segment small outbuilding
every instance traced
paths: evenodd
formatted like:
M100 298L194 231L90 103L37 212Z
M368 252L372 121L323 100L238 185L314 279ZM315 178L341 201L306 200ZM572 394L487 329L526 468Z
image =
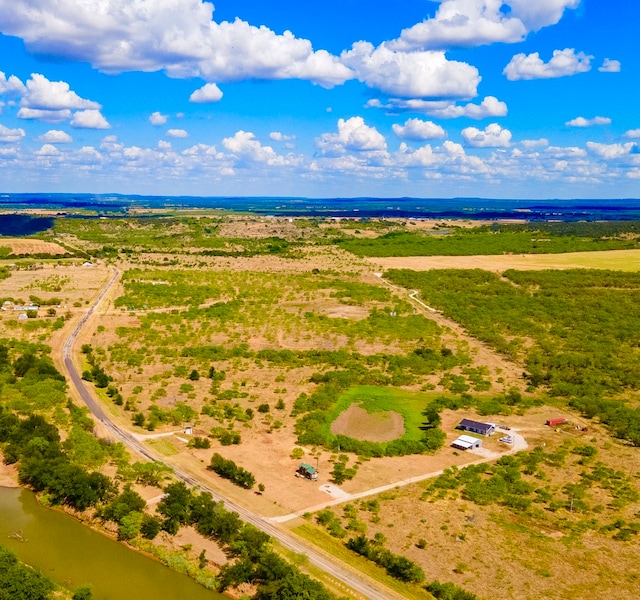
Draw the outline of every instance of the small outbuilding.
M555 427L559 425L565 424L567 423L567 419L563 418L554 418L546 421L545 425L551 427Z
M495 431L496 425L492 423L485 423L479 422L469 419L463 419L457 427L457 429L474 433L481 435L488 436L492 435Z
M467 450L482 447L482 440L471 436L465 435L461 435L453 442L452 442L451 446L457 449L463 450Z
M300 463L300 464L296 472L296 477L302 477L306 478L310 480L318 480L318 473L316 469L311 465L307 463Z

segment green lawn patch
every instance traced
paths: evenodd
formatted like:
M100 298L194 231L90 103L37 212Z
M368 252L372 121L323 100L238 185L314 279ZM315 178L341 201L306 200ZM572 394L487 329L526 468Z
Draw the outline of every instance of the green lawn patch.
M329 422L326 426L326 433L330 435L329 426L341 413L349 408L354 402L369 413L386 412L396 412L403 416L405 428L405 434L399 439L403 440L418 441L422 439L424 433L419 429L424 420L422 413L430 399L425 393L416 393L394 388L371 386L357 386L348 390L340 396L337 402L329 413Z

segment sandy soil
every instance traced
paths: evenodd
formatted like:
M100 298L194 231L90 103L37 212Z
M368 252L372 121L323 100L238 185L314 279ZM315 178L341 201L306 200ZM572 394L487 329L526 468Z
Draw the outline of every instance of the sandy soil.
M351 405L347 410L343 411L331 425L331 433L336 434L341 434L355 439L376 442L383 442L393 440L402 436L405 431L403 416L396 412L382 412L370 413L356 405Z
M18 475L17 470L14 465L6 465L0 461L0 487L11 487L15 488L19 487L18 480Z

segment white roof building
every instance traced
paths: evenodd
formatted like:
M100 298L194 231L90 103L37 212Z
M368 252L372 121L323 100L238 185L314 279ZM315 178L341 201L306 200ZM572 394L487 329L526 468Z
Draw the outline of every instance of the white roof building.
M452 447L463 450L468 450L474 448L480 448L482 445L482 440L471 436L465 435L460 435L451 445Z

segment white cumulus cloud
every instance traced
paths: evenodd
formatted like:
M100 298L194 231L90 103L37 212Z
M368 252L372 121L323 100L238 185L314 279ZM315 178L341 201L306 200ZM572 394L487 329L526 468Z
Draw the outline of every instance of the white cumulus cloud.
M36 155L46 157L56 156L60 155L60 151L52 144L44 144L39 150L35 152Z
M621 65L620 61L612 59L605 58L602 65L597 69L601 72L617 73L621 71Z
M102 107L96 102L84 99L70 89L69 84L63 81L50 81L43 75L34 72L26 83L26 91L21 100L21 106L32 109L49 111L53 110L76 109L99 109Z
M469 103L460 105L448 100L442 100L436 101L416 99L403 99L393 98L384 103L377 99L370 99L365 106L369 107L416 112L422 113L432 117L446 119L464 117L478 120L485 118L506 116L508 109L506 103L499 100L493 96L487 96L479 104Z
M636 129L628 130L624 135L625 138L632 138L632 139L636 138L640 138L640 128Z
M20 79L13 75L12 75L7 78L4 72L0 71L0 95L17 96L22 96L26 92L26 88Z
M72 115L71 110L67 109L59 110L44 110L21 107L17 114L18 118L26 120L37 120L45 122L56 123L70 119Z
M286 135L280 132L272 132L269 134L269 138L274 141L283 142L292 141L296 139L296 135Z
M579 116L565 123L565 125L572 127L589 127L597 125L607 125L611 123L611 119L607 117L597 116L593 118L589 119Z
M86 110L75 112L70 123L71 126L76 128L91 129L109 129L111 126L101 113L99 110Z
M484 130L480 130L474 127L470 127L463 129L461 133L466 145L473 147L480 148L509 147L512 135L510 131L501 127L498 123L494 123L487 126Z
M69 143L73 141L73 138L69 134L64 131L60 130L49 130L44 134L38 137L39 141L51 144L58 144Z
M25 131L21 128L10 129L0 124L0 142L5 143L13 143L19 141L26 136Z
M163 70L173 77L189 78L198 76L209 82L235 81L250 78L273 79L296 78L310 80L321 85L332 86L352 78L351 72L334 56L323 50L314 51L310 41L298 38L288 31L280 35L263 26L255 27L242 20L217 23L213 20L214 5L200 0L86 0L59 0L52 2L37 0L0 0L0 30L5 34L22 38L28 50L36 53L87 62L104 72L144 71L149 72Z
M362 117L357 116L347 120L339 119L338 124L338 133L325 133L316 139L316 144L322 155L329 156L337 156L350 152L375 152L386 151L387 145L384 136L374 127L366 125Z
M448 60L443 51L430 51L410 52L394 51L384 44L375 48L371 43L362 41L354 44L351 49L340 54L342 61L355 72L357 78L368 86L379 90L388 95L418 98L428 97L471 98L476 96L480 77L477 69L467 63Z
M158 111L154 111L149 117L149 121L152 125L156 126L160 126L165 125L168 119L168 116L163 114Z
M392 129L396 136L402 139L413 140L413 141L435 139L441 138L445 136L445 132L442 127L430 121L425 121L415 118L407 120L404 125L393 124Z
M590 61L593 57L582 52L576 53L574 48L567 48L563 50L554 50L552 58L546 64L540 57L538 52L527 55L522 53L515 55L504 69L503 73L510 81L555 78L570 76L580 73L587 72L591 69Z
M182 129L169 129L166 133L167 137L178 138L184 138L188 137L188 133L186 130Z
M189 101L195 103L211 103L220 101L224 95L215 83L208 83L193 92L190 96Z
M240 130L233 137L223 138L222 144L226 150L230 152L239 162L262 163L273 166L286 164L286 160L281 156L277 154L271 146L263 146L253 133Z
M631 153L637 145L632 142L621 144L607 144L592 142L587 142L586 145L587 149L592 153L597 156L604 159L609 160L622 157Z
M556 24L562 16L565 9L578 7L579 0L441 0L435 16L402 31L400 37L389 44L393 49L407 51L430 49L443 49L455 47L472 47L500 42L513 43L522 41L530 31L537 31L543 27Z

